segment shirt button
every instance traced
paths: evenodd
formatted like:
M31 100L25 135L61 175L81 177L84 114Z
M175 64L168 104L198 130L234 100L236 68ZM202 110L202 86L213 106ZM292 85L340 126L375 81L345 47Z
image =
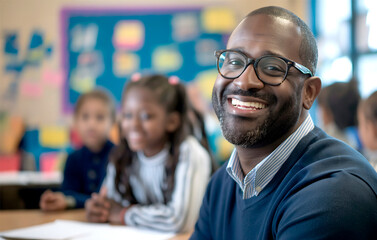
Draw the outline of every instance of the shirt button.
M92 180L96 179L97 175L95 171L93 170L89 170L88 173L88 178Z
M256 189L256 190L258 193L263 189L259 186L257 186Z

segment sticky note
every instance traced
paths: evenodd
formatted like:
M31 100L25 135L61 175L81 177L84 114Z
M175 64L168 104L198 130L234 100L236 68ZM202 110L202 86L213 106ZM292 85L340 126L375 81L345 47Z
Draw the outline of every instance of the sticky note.
M72 128L70 131L70 136L69 134L70 140L70 142L73 147L73 148L77 149L81 147L83 143L82 144L82 140L78 132L75 128Z
M118 124L114 124L111 129L110 132L109 136L109 140L115 144L118 144L120 139L120 136Z
M11 172L15 171L19 171L21 166L21 157L19 153L15 153L17 154L12 154L0 155L0 172L4 172L7 171L7 172L11 171Z
M177 48L173 46L163 46L156 48L152 55L152 60L153 68L157 70L158 71L165 72L173 72L178 70L182 67L183 61L183 60L182 56Z
M62 148L66 146L68 144L69 136L67 129L61 126L43 126L45 127L41 127L39 137L40 144L45 147L56 148Z
M96 80L91 76L81 76L76 72L74 71L70 79L70 85L72 89L80 93L84 93L91 90L95 87Z
M138 50L144 45L145 31L144 25L141 21L133 20L123 20L125 21L120 21L116 24L114 28L113 43L114 47L119 49Z
M120 52L115 52L113 55L113 71L115 75L119 77L123 77L131 74L137 71L140 67L140 59L139 55L136 54L119 51Z
M90 24L85 26L80 24L76 25L70 32L71 38L71 42L70 46L72 51L75 52L81 52L90 51L94 49L97 43L98 33L98 25L97 25L93 23Z
M65 163L67 155L65 152L45 152L47 153L42 153L40 156L40 170L43 172L49 172L62 171L64 168Z
M63 73L59 71L44 70L42 74L42 82L47 85L50 85L55 87L59 87L63 85L64 77L63 78Z
M173 39L178 42L188 41L196 39L199 35L199 27L200 25L198 19L194 13L178 13L173 16L172 21L173 32L172 33Z
M40 83L36 82L32 82L24 81L20 83L20 94L24 96L35 98L37 98L41 97L43 93L43 89Z
M216 69L211 69L213 70L208 70L200 72L196 77L195 80L196 83L197 81L198 86L206 100L211 101L212 95L212 89L218 74Z
M58 154L55 152L51 152L47 153L42 153L40 156L40 170L43 172L51 172L56 171L58 162Z
M222 135L219 135L216 139L216 144L218 147L218 153L217 153L221 159L228 159L231 153L234 148L234 146L226 140L224 138Z
M233 12L227 8L223 7L209 7L211 8L204 9L202 13L202 24L203 28L206 32L213 33L230 33L236 25L236 22L235 17Z
M0 130L0 151L1 153L10 154L14 154L18 151L18 147L24 132L24 124L22 118L17 116L8 116L2 121L2 125L3 125Z

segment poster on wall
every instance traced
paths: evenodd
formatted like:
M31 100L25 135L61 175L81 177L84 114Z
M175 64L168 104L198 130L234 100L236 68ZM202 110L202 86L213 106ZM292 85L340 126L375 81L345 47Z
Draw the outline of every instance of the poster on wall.
M97 86L103 87L109 90L119 102L124 84L130 79L131 75L137 72L144 73L158 73L178 76L183 82L200 81L203 88L213 88L205 84L205 79L212 78L216 75L214 51L225 48L225 43L235 24L234 14L226 7L212 7L211 8L127 9L129 8L107 9L66 8L61 11L62 59L65 79L64 98L64 111L69 113L81 93L88 91Z

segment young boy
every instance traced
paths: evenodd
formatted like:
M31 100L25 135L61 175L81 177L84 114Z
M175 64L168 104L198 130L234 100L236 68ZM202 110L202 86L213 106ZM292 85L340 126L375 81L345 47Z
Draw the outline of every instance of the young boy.
M66 162L63 181L60 192L53 192L50 190L45 191L40 198L40 209L47 211L61 210L69 208L83 208L86 200L90 198L92 192L98 192L105 176L109 153L114 145L107 139L112 126L115 121L115 108L113 100L107 93L98 89L81 95L75 106L74 115L74 123L83 143L83 147L69 155Z
M360 138L364 148L363 152L365 156L370 162L377 171L377 91L373 92L368 98L364 100L359 104L358 111L358 116L359 130Z

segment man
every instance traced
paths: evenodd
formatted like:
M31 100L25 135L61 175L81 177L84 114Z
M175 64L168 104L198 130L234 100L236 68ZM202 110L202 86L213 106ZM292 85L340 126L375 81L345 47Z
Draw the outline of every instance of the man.
M210 182L200 210L200 215L191 239L241 240L248 239L377 239L377 174L364 157L342 142L330 137L314 125L308 112L321 89L321 80L314 76L317 60L317 48L314 37L305 23L295 15L287 10L277 7L267 7L253 11L243 19L230 36L226 50L216 52L219 75L214 86L212 102L225 138L235 145L235 149L227 163L215 173Z

